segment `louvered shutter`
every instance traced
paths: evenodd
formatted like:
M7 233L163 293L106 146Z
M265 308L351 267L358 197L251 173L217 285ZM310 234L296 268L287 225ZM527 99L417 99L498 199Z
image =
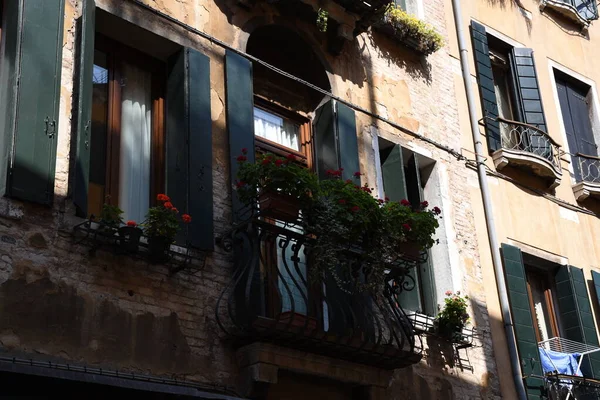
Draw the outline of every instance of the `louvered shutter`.
M2 86L7 92L2 99L4 136L2 144L5 152L12 146L12 156L6 192L11 196L25 200L45 204L51 204L53 199L60 96L60 82L62 63L64 0L46 1L35 1L14 0L5 2L6 19L7 23L2 32L6 45L2 67Z
M254 113L253 85L252 76L252 63L238 54L228 50L225 57L226 69L226 98L227 126L229 138L230 159L233 215L234 221L243 218L242 212L244 205L239 201L235 188L239 166L237 158L241 153L243 148L248 149L247 162L255 162Z
M342 179L352 179L354 173L360 171L358 155L358 144L356 127L355 112L350 108L345 105L334 100L330 100L316 110L314 122L315 150L317 162L317 173L321 179L326 179L326 170L335 170L343 167Z
M88 217L88 196L90 165L91 127L93 80L94 52L95 24L95 0L84 0L81 21L81 29L79 55L79 69L77 123L77 151L75 165L75 185L73 195L73 200L76 206L78 215L82 217Z
M488 148L490 153L501 148L501 137L499 123L495 120L499 115L497 101L494 86L494 81L489 52L486 30L484 26L472 20L471 25L472 45L473 43L477 79L485 124Z
M212 166L212 124L210 104L210 65L209 58L193 49L184 48L170 60L166 99L166 193L171 197L173 204L179 207L180 213L189 213L193 219L190 225L183 225L177 238L179 244L188 244L203 250L212 250L214 241L213 236L213 197Z
M572 266L561 266L557 272L555 277L557 290L557 301L560 314L560 320L566 339L597 346L599 342L596 334L596 330L592 314L592 310L587 291L587 284L582 270ZM600 357L595 355L582 362L582 370L586 376L591 376L596 377L600 376Z
M535 333L533 317L531 313L530 304L524 265L521 250L513 245L502 244L502 254L510 305L512 320L517 343L522 372L527 377L524 381L529 400L542 399L544 381L539 377L543 375L540 362L539 349Z

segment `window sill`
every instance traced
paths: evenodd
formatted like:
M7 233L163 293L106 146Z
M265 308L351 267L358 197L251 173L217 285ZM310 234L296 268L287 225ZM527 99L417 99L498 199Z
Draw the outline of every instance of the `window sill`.
M521 150L511 149L499 149L492 154L492 158L495 166L499 171L508 166L527 169L535 175L548 181L548 185L549 189L553 189L560 184L562 177L562 171L555 167L550 161L545 158L533 153Z
M542 0L540 4L540 10L543 11L546 7L558 13L564 17L580 25L584 29L588 28L591 22L591 19L587 19L580 14L575 7L562 1L558 0ZM597 20L597 17L593 18Z
M581 181L572 186L575 197L577 201L582 201L588 199L586 198L591 198L600 199L600 183Z

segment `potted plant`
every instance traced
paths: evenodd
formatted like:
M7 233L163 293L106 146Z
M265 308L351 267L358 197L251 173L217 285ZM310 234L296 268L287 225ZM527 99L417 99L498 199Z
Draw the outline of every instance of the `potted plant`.
M439 225L438 219L442 211L437 207L429 208L429 203L425 200L415 207L408 200L404 199L398 202L384 202L381 207L382 217L382 228L385 233L383 238L389 255L398 254L402 254L406 257L414 260L418 259L421 251L429 249L438 241L432 238Z
M467 311L467 304L468 296L461 296L460 291L454 293L451 291L447 291L444 306L435 319L434 324L434 331L440 336L451 341L460 341L462 337L462 332L466 324L469 320L469 315Z
M99 230L103 235L113 237L118 230L119 226L123 224L122 215L124 211L119 208L118 206L112 205L108 203L104 203L100 215Z
M167 195L163 194L158 194L157 199L158 205L150 208L143 224L144 230L144 234L148 239L148 243L150 254L150 258L155 262L165 262L168 258L168 252L180 228L178 215L179 211L173 205ZM191 217L187 214L183 214L180 219L185 223L191 223Z
M140 239L143 232L137 225L135 221L130 220L123 226L119 227L118 231L119 237L119 244L122 251L126 253L136 253L138 250Z
M279 157L269 153L260 154L254 163L247 162L247 149L242 149L242 153L237 159L240 166L237 176L236 188L240 201L249 206L257 205L261 212L265 212L277 219L287 220L297 218L300 210L308 204L310 197L316 186L318 179L314 173L297 163L295 156L291 154L286 157Z

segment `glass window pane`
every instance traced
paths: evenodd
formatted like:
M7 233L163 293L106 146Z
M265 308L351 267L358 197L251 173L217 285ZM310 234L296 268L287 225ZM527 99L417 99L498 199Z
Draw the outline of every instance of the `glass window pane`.
M534 310L533 311L533 316L539 332L541 340L547 340L553 336L551 325L550 312L545 294L545 281L534 275L529 277L528 280L530 285Z
M106 54L96 50L94 55L93 78L93 87L92 100L90 166L88 204L89 213L95 215L99 215L104 202L105 192L107 136L108 116L108 90L109 74L107 56Z
M254 121L255 135L266 139L297 151L300 151L300 125L277 115L256 107L254 109Z

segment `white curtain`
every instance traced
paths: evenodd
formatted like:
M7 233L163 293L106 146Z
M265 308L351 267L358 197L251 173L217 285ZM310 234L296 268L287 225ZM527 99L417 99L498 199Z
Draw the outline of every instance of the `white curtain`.
M119 206L124 211L123 220L133 220L139 223L143 221L149 208L150 186L151 120L151 74L144 70L133 65L125 64L123 70L122 103L119 178Z
M257 108L254 108L254 119L255 135L269 140L295 150L300 150L299 141L299 126L289 122L278 116Z

